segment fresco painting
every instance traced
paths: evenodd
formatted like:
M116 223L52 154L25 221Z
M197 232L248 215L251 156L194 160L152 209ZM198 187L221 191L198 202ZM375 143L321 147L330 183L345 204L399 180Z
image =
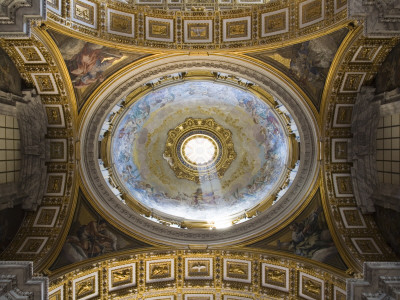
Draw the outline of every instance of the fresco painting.
M113 73L132 62L145 56L143 53L130 53L121 51L117 49L91 43L61 34L53 30L48 30L51 36L59 48L68 70L74 89L78 104L78 108L81 109L87 98L105 79Z
M67 66L71 76L74 87L78 89L83 89L94 83L102 82L104 79L104 72L115 63L122 59L123 55L118 51L112 50L109 48L98 46L87 42L82 45L78 43L76 50L79 50L72 58L67 61L68 62Z
M323 210L321 200L320 191L318 190L309 204L304 210L288 227L283 229L270 237L247 246L249 247L280 251L290 253L313 260L328 264L339 269L346 270L347 268L340 255L333 241L332 236L329 230Z
M400 44L393 48L381 66L377 75L375 79L376 91L377 94L385 92L392 91L393 89L400 88Z
M306 92L318 110L319 108L326 79L331 65L335 55L348 30L345 28L325 36L301 43L279 49L279 51L274 50L251 54L250 55L270 64L283 72L292 79Z
M52 270L74 263L95 257L121 250L143 248L152 246L128 236L120 232L100 216L88 203L81 192L78 197L78 202L74 217L67 237L60 253L54 264L51 267Z
M120 180L130 194L138 201L150 209L187 219L202 220L222 219L228 215L243 213L244 209L252 207L272 193L285 170L285 166L288 156L288 146L286 134L273 109L267 104L249 92L232 86L205 81L191 81L180 84L168 86L151 92L137 101L127 111L116 126L111 148L113 167ZM198 118L213 116L216 122L236 133L233 137L235 150L238 156L221 179L214 179L207 182L196 183L176 178L165 159L161 159L168 131L186 118L185 109L197 115L189 115ZM238 180L235 179L243 168L249 168L249 173ZM165 170L165 175L157 175L160 169ZM239 161L246 161L242 168ZM200 100L203 106L197 108Z
M17 69L12 61L6 53L0 47L0 90L5 92L12 93L16 95L21 95L21 88L22 80L20 75Z

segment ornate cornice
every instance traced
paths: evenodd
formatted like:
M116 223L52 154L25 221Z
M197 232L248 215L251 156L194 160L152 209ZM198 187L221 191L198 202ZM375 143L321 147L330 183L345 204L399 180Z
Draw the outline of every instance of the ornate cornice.
M357 278L347 279L347 299L351 300L356 299L397 299L399 295L400 269L400 262L364 262L363 269L363 278L355 279Z
M31 22L36 19L37 21L46 19L46 0L32 0L28 1L20 0L15 1L2 1L0 8L0 37L5 38L20 38L29 37L31 33Z
M348 276L344 273L317 263L304 259L300 260L293 256L287 256L280 253L266 253L246 251L202 250L184 250L169 250L146 252L128 252L99 260L91 260L84 263L76 264L51 276L50 297L65 299L74 297L79 299L79 295L90 297L99 296L103 298L124 299L183 299L188 300L195 296L207 299L220 300L235 299L239 300L262 299L345 299L345 281Z

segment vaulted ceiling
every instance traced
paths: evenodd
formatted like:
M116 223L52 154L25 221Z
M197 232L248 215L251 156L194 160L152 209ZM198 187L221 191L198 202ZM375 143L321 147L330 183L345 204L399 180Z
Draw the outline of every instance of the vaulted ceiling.
M46 127L29 130L43 134L43 141L21 142L23 159L34 152L30 146L43 143L42 171L35 172L36 164L21 164L19 180L28 180L27 174L46 174L32 184L42 188L42 193L29 208L18 205L0 212L5 228L1 258L5 260L33 260L35 272L49 275L52 299L127 298L176 299L189 298L276 299L301 297L307 299L345 299L345 280L360 273L364 261L398 261L399 212L384 205L368 207L358 201L364 187L354 186L358 166L354 160L359 131L355 133L355 122L361 114L355 105L366 87L372 87L371 98L399 88L399 41L390 30L374 29L360 18L362 9L340 0L272 1L267 3L210 1L201 4L188 2L139 2L72 0L48 0L47 20L34 23L29 38L7 36L0 39L1 83L2 99L15 95L27 100L26 90L31 89L47 119ZM389 114L391 125L375 124L373 129L392 127L390 160L372 156L375 167L372 180L376 186L399 186L398 134L394 132L399 125L398 113ZM213 161L218 171L213 178L208 168L203 173L188 153L189 131L216 146L204 166ZM29 124L29 111L24 121L17 116L21 137ZM367 139L366 144L380 147L379 142ZM0 115L7 115L7 109L1 108ZM384 161L391 166L388 172L384 167ZM40 123L39 112L33 123Z

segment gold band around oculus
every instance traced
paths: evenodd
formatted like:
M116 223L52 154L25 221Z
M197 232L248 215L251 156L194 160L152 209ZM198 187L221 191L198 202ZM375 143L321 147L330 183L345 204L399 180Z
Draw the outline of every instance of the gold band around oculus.
M222 177L233 161L236 157L233 144L231 131L222 127L211 118L203 119L187 118L185 121L173 129L169 130L165 148L163 156L175 173L176 177L193 181L197 183L204 181L208 181L217 178ZM184 148L187 143L194 138L200 137L209 141L214 148L214 150L211 158L203 163L197 163L191 160L185 153Z

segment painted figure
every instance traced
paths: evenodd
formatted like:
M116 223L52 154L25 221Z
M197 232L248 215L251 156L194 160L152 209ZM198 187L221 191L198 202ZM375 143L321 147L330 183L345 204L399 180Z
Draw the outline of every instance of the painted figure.
M76 231L74 235L69 235L63 247L62 254L68 263L78 262L88 258L95 257L105 253L118 250L117 247L117 237L109 230L105 220L101 219L97 221L91 221L85 225L81 225Z
M104 80L104 76L103 75L104 71L112 65L114 61L118 60L122 58L122 54L116 54L107 52L107 48L104 47L100 48L94 48L91 43L86 43L83 48L68 61L68 66L69 70L72 75L75 88L81 88L89 85L93 83L100 82Z
M101 220L99 221L92 221L85 225L82 225L77 232L80 243L81 246L86 253L88 257L94 257L100 254L104 253L107 248L111 248L112 250L116 250L116 236L111 237L108 233L106 221Z
M326 227L323 216L321 207L317 207L307 218L300 222L294 222L288 227L291 231L291 241L287 242L283 242L277 241L277 245L278 249L286 249L298 255L306 257L323 262L331 256L337 253L337 250L333 242L329 231Z
M133 196L145 206L172 214L178 211L183 216L190 216L196 218L206 210L213 209L216 214L224 212L228 206L233 211L240 211L244 203L254 204L274 186L284 168L288 148L285 142L285 133L277 117L269 106L252 94L237 88L200 81L198 82L187 82L182 85L174 85L152 91L134 103L120 121L116 130L117 134L113 141L112 150L115 170L122 182ZM185 192L179 194L179 189L170 188L169 179L162 176L149 180L149 176L155 176L146 163L138 163L143 158L141 152L135 152L135 147L140 150L152 141L147 137L153 135L155 129L148 121L155 112L167 116L174 108L182 103L195 106L199 99L204 103L209 103L219 109L219 103L226 104L226 108L239 109L241 114L249 114L254 122L254 134L260 154L256 164L248 157L247 167L253 163L257 167L250 178L246 178L246 182L237 182L231 186L219 183L204 182L200 185L188 188ZM174 161L165 158L160 161L162 165L160 169L174 165ZM234 124L239 122L228 118L232 116L228 110L224 112L228 120ZM186 106L182 106L182 114ZM199 111L205 109L199 106ZM160 158L164 157L161 151Z

